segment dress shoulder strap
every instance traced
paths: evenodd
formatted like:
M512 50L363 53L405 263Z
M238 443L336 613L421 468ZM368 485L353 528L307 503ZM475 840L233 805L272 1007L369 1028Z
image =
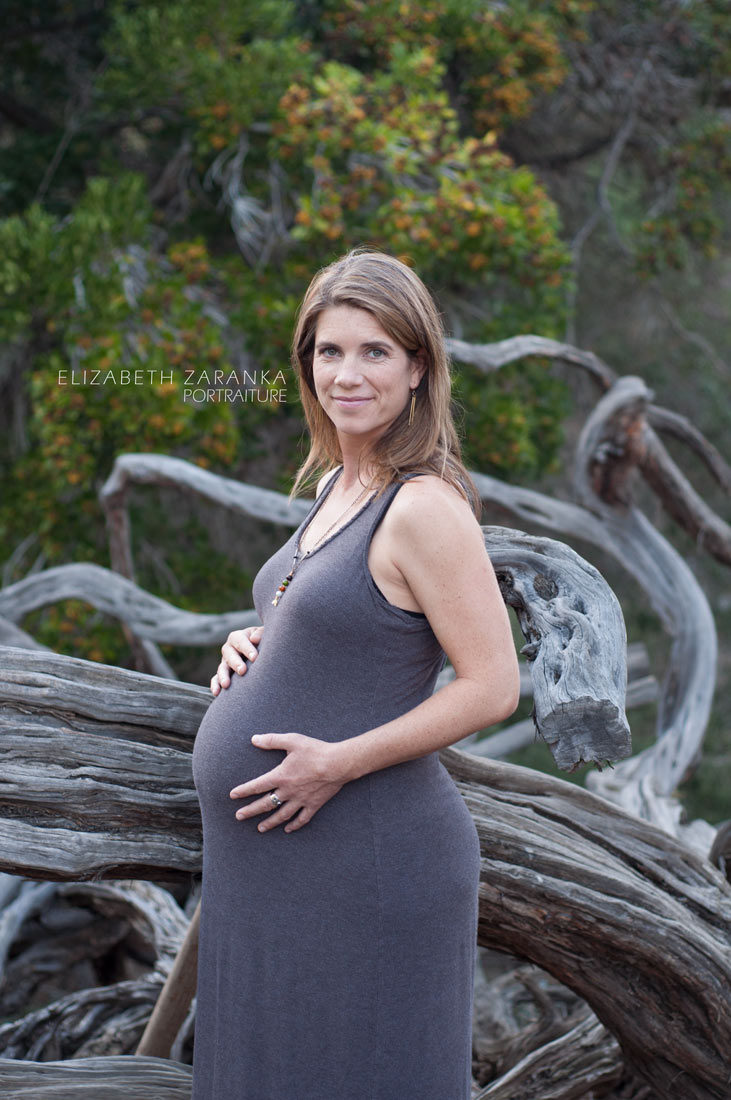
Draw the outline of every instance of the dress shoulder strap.
M398 480L390 484L385 490L381 496L374 501L374 510L371 514L372 518L368 542L372 539L374 533L394 499L399 490L406 481L414 477L419 476L419 472L413 472L405 475Z

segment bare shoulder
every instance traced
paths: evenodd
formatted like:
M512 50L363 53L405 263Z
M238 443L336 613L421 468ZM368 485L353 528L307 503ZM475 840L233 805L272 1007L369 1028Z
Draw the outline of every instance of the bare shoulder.
M405 533L417 535L455 530L458 534L468 530L479 531L479 525L470 505L455 487L433 474L424 474L410 479L403 484L396 495L390 510L393 514L394 526Z

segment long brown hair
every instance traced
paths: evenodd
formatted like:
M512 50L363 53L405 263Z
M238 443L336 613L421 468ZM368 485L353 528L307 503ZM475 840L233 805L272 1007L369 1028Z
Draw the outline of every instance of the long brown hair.
M318 272L311 283L300 306L292 346L292 362L298 378L300 395L311 438L310 450L295 479L292 497L313 478L341 464L342 457L335 427L317 399L313 378L314 345L319 316L328 306L347 305L369 311L389 335L413 357L420 353L427 366L417 388L413 423L409 427L409 404L368 451L368 461L374 473L373 481L381 491L390 483L412 473L433 473L455 487L480 517L480 497L462 462L460 446L451 411L451 378L441 317L430 294L420 278L404 263L383 252L356 249Z

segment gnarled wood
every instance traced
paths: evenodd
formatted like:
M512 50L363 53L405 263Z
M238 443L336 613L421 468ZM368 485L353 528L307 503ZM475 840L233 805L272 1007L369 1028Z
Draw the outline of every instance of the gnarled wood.
M616 379L616 372L592 352L586 351L569 344L531 334L526 334L487 344L479 345L451 338L446 341L448 353L458 361L472 364L484 372L489 373L520 359L534 356L560 360L583 369L604 389L608 389Z
M199 865L199 811L189 780L190 741L211 698L205 689L173 687L160 679L149 684L137 674L70 659L8 648L0 651L4 682L0 686L0 725L6 750L3 782L0 791L0 865L36 877L85 878L91 875L153 877L188 872ZM537 729L548 742L560 767L572 769L582 761L615 759L629 752L629 733L623 711L625 640L621 612L610 589L591 566L562 544L499 529L485 529L485 539L507 598L516 608L530 647ZM160 740L149 727L159 717L166 734Z
M582 995L661 1095L680 1074L687 1100L726 1096L727 1051L731 1042L731 888L718 870L664 833L579 787L524 769L479 760L453 749L442 756L458 783L476 823L482 846L479 940L483 945L527 957ZM150 742L149 716L161 687L177 693L184 686L94 666L114 685L116 713L97 721L96 733L77 734L77 765L83 759L87 779L77 785L78 792L96 779L89 761L90 744L109 764L132 749L135 770L121 791L123 770L114 771L120 790L105 780L104 811L119 820L137 815L122 837L113 832L106 835L85 832L83 815L95 813L75 792L73 775L67 781L64 811L80 801L84 813L64 830L53 816L61 813L61 800L45 821L37 817L28 827L23 816L38 809L36 766L7 776L15 789L14 801L3 795L1 849L8 867L13 857L35 865L40 875L128 873L187 874L200 863L198 823L191 827L191 811L195 805L189 753ZM160 988L131 990L126 1004L123 1039L138 1035ZM158 775L161 789L172 785L161 769L165 760L177 777L177 796L166 802L166 790L152 791L137 778ZM42 702L25 697L37 707L35 714L11 713L16 732L42 719ZM67 684L82 663L57 656L56 679L63 668ZM42 663L46 655L6 649L2 658ZM63 862L73 837L78 838L71 871ZM135 714L148 742L133 741ZM143 694L145 700L123 706L124 688L133 698ZM160 717L170 726L165 705L160 705ZM62 714L56 731L69 729ZM202 689L190 689L192 700L203 694ZM58 705L59 682L51 704ZM31 854L37 841L42 855Z
M702 434L688 418L676 412L654 405L649 405L647 410L648 422L657 431L675 438L684 443L702 461L719 485L726 493L731 494L731 468L719 452Z
M0 1092L5 1100L190 1100L192 1088L192 1068L180 1063L154 1058L137 1058L133 1056L110 1056L78 1059L59 1062L35 1062L0 1059Z
M647 399L644 404L646 422L642 430L643 447L635 448L627 467L635 466L649 483L670 515L695 538L711 554L724 564L731 564L731 529L699 496L671 458L653 429L672 435L687 445L704 463L717 481L727 493L731 492L731 470L718 452L688 420L680 415L650 403L651 394L647 390ZM485 345L477 345L458 340L447 340L448 350L456 360L474 365L487 374L522 358L536 356L559 360L586 370L605 392L624 382L613 370L593 353L568 344L533 335L524 335Z
M507 541L504 528L484 528L486 546L497 575L505 602L514 607L527 643L523 650L531 663L536 728L548 744L559 768L571 771L583 762L603 763L630 754L630 736L624 712L626 677L626 637L619 603L598 572L564 544L512 531Z
M576 994L544 971L504 954L479 949L475 975L473 1005L473 1078L478 1086L485 1086L499 1078L529 1054L564 1034L574 1024L568 1025L567 1020L578 1013L590 1014L589 1008ZM495 974L501 963L503 968Z
M253 608L216 614L200 614L180 609L138 587L134 582L109 569L91 563L72 563L34 573L20 581L0 589L0 615L14 623L33 610L66 599L81 599L126 624L138 637L158 642L190 645L215 644L223 641L231 630L259 624L259 618Z
M652 795L670 796L698 754L708 720L713 696L717 650L715 625L708 601L686 563L632 502L631 481L637 451L645 448L644 411L651 395L641 379L623 377L598 404L585 424L578 444L575 483L580 499L600 517L607 544L611 543L644 588L673 640L669 663L658 712L658 739L653 746L616 769L612 776L592 777L593 788L604 790L635 808L643 804L653 813Z
M0 791L0 867L36 878L71 880L98 876L154 878L186 875L200 867L199 806L191 783L190 758L194 736L212 697L206 689L75 659L0 647L0 731L4 752L4 769Z
M15 624L0 616L0 645L43 650L51 653L50 649L38 641L25 631L15 625Z
M171 969L188 925L186 917L168 892L150 883L136 882L123 884L24 884L11 909L18 907L29 894L52 926L74 928L77 950L82 936L87 936L86 957L94 957L100 932L102 943L112 933L111 943L120 943L122 939L133 941L136 953L145 956L147 964L143 976L71 992L0 1027L0 1056L46 1060L98 1054L127 1053L134 1050L163 983ZM17 954L11 966L26 966L39 947L33 936L23 941L22 923L17 926L14 947ZM12 987L0 993L0 1014L6 1014L10 1006L5 993L13 997ZM60 961L53 960L53 936L44 944L46 956L56 967ZM24 905L24 917L30 914L30 906ZM63 948L65 936L55 938Z
M731 889L718 871L667 834L580 788L529 770L495 762L484 762L450 748L442 757L460 787L477 826L483 855L480 892L479 943L528 958L585 998L606 1028L619 1040L626 1057L661 1096L683 1095L684 1100L721 1100L728 1095L728 1051L731 1047Z
M565 1033L529 1054L496 1081L477 1093L476 1100L552 1100L583 1100L588 1095L601 1095L593 1090L603 1090L621 1080L624 1066L619 1045L592 1013L579 1013L568 1021L569 1026Z
M136 484L180 489L238 513L291 527L297 526L306 515L312 502L297 500L290 502L283 494L253 486L209 472L194 464L166 455L129 453L117 457L110 475L100 492L100 499L105 510L109 526L112 568L124 576L134 580L134 567L132 558L127 507L127 497L130 487Z
M712 841L712 828L696 822L691 832L681 824L682 809L672 793L701 744L714 690L716 639L715 625L707 599L686 563L668 542L637 509L620 506L614 508L595 497L591 480L582 483L581 494L586 506L551 498L527 488L512 486L488 475L473 475L483 501L496 503L523 524L537 526L591 542L616 559L638 581L674 641L662 691L667 701L658 708L657 743L615 770L587 774L587 784L670 832L681 836L705 853ZM582 446L585 458L597 448L602 453L600 431ZM662 755L657 782L653 777L655 753ZM635 783L630 774L637 763L641 773ZM678 755L676 740L683 742ZM671 714L678 716L668 725Z
M215 503L237 513L291 526L297 526L305 516L312 502L297 500L290 502L283 494L249 485L205 471L198 466L181 459L163 455L130 453L118 456L109 477L100 491L100 499L106 513L112 569L131 581L135 580L128 502L129 489L136 484L151 484L161 487L178 489ZM154 674L174 678L174 673L151 638L138 635L133 628L124 623L123 628L132 650L137 668Z

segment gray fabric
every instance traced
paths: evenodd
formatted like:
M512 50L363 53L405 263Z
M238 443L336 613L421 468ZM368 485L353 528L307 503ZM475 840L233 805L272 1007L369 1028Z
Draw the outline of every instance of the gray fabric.
M423 1100L470 1100L472 982L476 937L479 848L474 824L457 789L435 753L373 773L348 784L300 831L257 833L258 818L238 823L229 789L273 767L284 755L251 746L252 733L295 731L329 741L351 737L403 714L430 694L445 657L428 622L391 605L377 589L366 564L370 539L400 485L395 483L303 561L277 607L270 604L277 586L289 571L299 530L260 570L254 584L255 606L266 627L256 661L210 704L197 736L192 763L204 824L204 867L193 1091L193 1100L397 1100L411 1094ZM303 530L338 478L334 476L302 525Z

